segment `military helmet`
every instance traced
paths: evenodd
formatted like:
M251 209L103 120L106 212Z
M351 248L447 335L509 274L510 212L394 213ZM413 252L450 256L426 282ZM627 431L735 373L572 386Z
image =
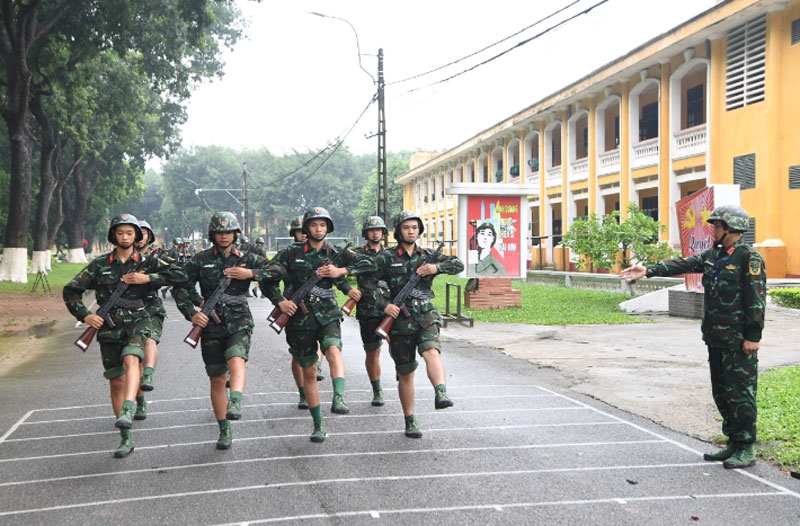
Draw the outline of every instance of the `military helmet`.
M327 234L331 234L334 230L334 226L332 218L326 209L321 207L314 207L308 209L303 216L302 223L302 232L308 235L307 224L308 222L315 219L324 219L328 225Z
M367 236L368 230L380 229L384 231L384 235L388 234L388 230L382 218L378 216L370 216L364 221L361 234L366 240Z
M723 221L731 231L746 232L749 228L749 216L745 210L739 206L735 205L722 205L715 208L706 221L710 223L714 221Z
M123 215L116 216L111 220L108 232L107 239L109 243L116 245L116 240L114 235L115 227L126 224L134 226L136 231L135 242L141 241L143 238L142 230L136 217L130 214L121 214Z
M258 237L256 240L256 245L263 245L265 242L263 237Z
M142 230L147 230L148 239L146 240L149 245L155 241L155 235L151 226L146 220L140 220L139 225ZM144 237L144 232L143 235Z
M407 220L416 219L419 224L419 235L421 236L424 231L424 224L422 220L419 215L414 212L405 210L395 216L393 226L394 235L395 239L399 242L401 240L400 229L401 224Z
M217 212L211 217L208 228L208 238L210 242L214 243L214 238L213 234L216 232L233 232L237 234L241 234L241 229L239 225L238 220L233 212L222 211L224 212ZM233 240L236 241L236 235Z
M302 217L295 217L291 222L289 232L289 236L293 236L294 232L297 231L302 231Z
M183 238L179 237L178 236L175 240L175 244L179 246L183 244L184 242Z
M249 239L247 236L243 235L242 235L240 239L242 245L243 244L247 244L249 243Z

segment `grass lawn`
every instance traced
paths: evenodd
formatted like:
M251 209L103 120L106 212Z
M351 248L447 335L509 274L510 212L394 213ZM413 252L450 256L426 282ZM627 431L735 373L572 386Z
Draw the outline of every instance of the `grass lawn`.
M81 269L85 267L85 264L73 263L53 262L51 272L47 274L47 280L54 293L60 294L63 286L71 280ZM37 277L35 274L28 274L28 283L15 283L4 281L0 281L0 294L29 293ZM36 294L43 294L41 288L37 288Z

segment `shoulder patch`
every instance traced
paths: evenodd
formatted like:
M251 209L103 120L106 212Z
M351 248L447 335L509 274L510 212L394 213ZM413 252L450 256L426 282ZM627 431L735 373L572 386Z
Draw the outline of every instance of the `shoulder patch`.
M750 275L755 276L759 276L762 274L763 266L761 260L754 259L749 261L749 271Z

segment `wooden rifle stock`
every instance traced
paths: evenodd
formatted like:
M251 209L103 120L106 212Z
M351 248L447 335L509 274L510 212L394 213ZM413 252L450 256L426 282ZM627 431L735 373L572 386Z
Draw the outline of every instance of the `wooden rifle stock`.
M74 343L79 348L84 352L88 349L98 330L93 327L89 326L78 338Z
M348 298L348 300L342 305L341 309L346 315L351 316L352 316L353 310L357 304L356 300L352 299L353 298Z

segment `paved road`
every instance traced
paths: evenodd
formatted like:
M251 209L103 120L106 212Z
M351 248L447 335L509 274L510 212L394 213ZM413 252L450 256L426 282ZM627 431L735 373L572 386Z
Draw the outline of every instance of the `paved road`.
M383 359L387 406L373 409L355 320L344 323L345 357L348 367L347 399L352 413L343 416L329 414L330 378L321 383L329 436L322 445L307 440L312 427L308 411L298 411L284 339L265 327L268 302L254 298L250 304L259 323L252 350L243 419L234 423L234 445L228 452L214 449L217 433L199 353L180 342L189 327L171 303L148 419L135 425L136 452L124 460L111 458L118 441L95 343L85 355L71 345L79 331L41 342L40 357L13 370L0 380L0 524L104 524L118 520L130 525L295 523L314 524L655 524L800 524L800 484L762 461L752 470L730 471L700 458L707 444L573 391L556 370L536 367L484 345L453 338L446 340L444 357L454 409L434 411L432 391L423 373L417 375L417 411L425 436L420 440L406 439L391 364L384 351Z

